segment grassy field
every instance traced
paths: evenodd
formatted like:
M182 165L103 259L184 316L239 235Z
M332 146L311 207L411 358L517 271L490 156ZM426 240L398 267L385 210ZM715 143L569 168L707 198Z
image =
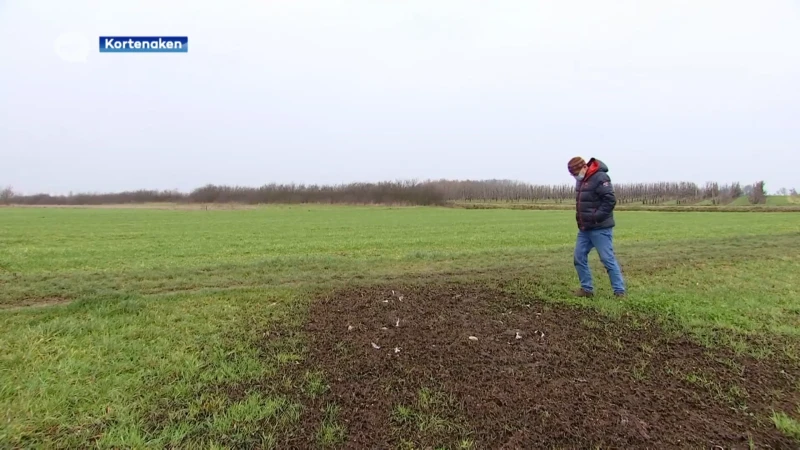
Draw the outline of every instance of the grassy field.
M612 315L629 312L656 317L706 346L722 346L760 358L780 357L796 363L800 357L800 213L730 213L618 211L615 243L631 294L623 303L612 297L605 273L593 252L591 259L599 294L592 300L573 300L569 292L578 285L571 261L576 231L573 212L495 209L287 206L237 210L0 208L0 447L81 447L95 443L102 447L227 446L276 446L292 433L311 433L318 444L335 444L347 439L346 412L330 405L316 430L297 431L307 399L323 393L332 382L324 372L307 372L291 379L289 369L306 360L309 350L302 328L314 297L348 285L393 284L415 279L434 284L446 280L482 281L501 285L520 299L592 305ZM800 440L800 403L767 417L772 426ZM237 393L223 387L249 383L266 388Z

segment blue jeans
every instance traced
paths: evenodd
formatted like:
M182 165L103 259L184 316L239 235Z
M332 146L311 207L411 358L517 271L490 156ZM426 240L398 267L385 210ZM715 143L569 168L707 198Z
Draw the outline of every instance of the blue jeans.
M582 288L589 292L594 292L592 277L588 261L588 255L593 248L596 248L600 259L604 266L609 276L612 288L615 293L620 292L625 292L625 286L620 267L616 259L613 247L613 228L604 228L578 232L574 255L574 263L579 279Z

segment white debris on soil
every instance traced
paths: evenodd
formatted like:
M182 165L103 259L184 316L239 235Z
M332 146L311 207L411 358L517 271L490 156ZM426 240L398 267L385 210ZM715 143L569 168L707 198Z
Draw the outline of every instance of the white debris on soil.
M400 323L400 319L398 318L397 318L395 323L395 327L399 327Z
M478 338L474 336L469 336L469 340L476 341L478 340Z
M373 342L372 344L371 342L372 347L375 349L380 349L380 346L379 346Z
M515 339L520 340L518 339L522 339L522 335L518 332L516 332Z
M399 353L400 351L399 347L395 347L394 352L395 353Z
M404 297L405 296L401 295L398 297L398 300L402 302Z
M352 331L354 328L352 325L348 325L348 331Z
M383 303L388 304L389 302L389 300L383 300Z
M380 329L385 331L389 329L386 327L380 327L382 328Z

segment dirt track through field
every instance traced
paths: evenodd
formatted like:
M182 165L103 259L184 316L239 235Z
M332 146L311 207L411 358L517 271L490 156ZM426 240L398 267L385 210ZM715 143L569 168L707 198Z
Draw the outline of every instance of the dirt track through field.
M588 448L596 445L605 448L747 448L751 440L759 448L797 448L768 421L773 408L777 411L796 411L800 401L797 386L798 368L786 363L742 357L716 349L712 355L705 348L683 339L668 337L653 324L631 318L610 319L588 309L541 303L522 304L496 291L478 287L431 286L425 287L345 290L313 304L307 329L310 347L309 368L322 369L331 389L313 406L317 412L323 404L337 404L340 422L346 429L345 448L391 448L412 443L419 448L473 444L472 448ZM319 429L320 414L304 415L304 429Z

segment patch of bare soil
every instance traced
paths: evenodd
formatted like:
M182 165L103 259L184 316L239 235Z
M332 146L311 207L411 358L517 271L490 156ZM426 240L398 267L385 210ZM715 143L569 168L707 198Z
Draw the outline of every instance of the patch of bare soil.
M797 448L797 444L781 434L769 420L772 410L795 411L800 401L797 388L798 368L786 363L741 357L720 350L710 354L708 349L684 339L667 337L656 325L632 318L610 319L589 309L542 303L522 304L488 288L456 286L389 288L346 290L313 303L306 331L309 336L309 368L322 370L331 388L312 405L316 412L324 404L339 405L339 420L346 429L345 448L385 448L413 444L420 448L446 445L455 448L472 444L472 448L589 448L595 446L618 448L750 448ZM303 414L303 428L311 440L320 426L320 413ZM440 394L440 408L426 408L420 393Z
M57 305L65 305L72 302L72 299L60 297L48 297L46 298L35 298L22 300L15 303L6 305L0 303L0 310L10 311L31 308L38 308Z

